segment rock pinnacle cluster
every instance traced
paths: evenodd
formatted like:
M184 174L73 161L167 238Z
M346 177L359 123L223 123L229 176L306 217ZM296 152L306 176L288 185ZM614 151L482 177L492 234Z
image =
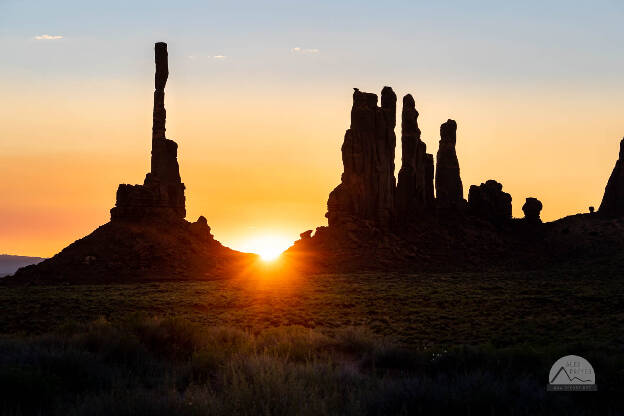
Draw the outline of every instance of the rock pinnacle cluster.
M496 224L511 220L511 195L502 192L502 184L492 180L471 188L468 202L464 198L459 163L456 151L457 133L457 123L450 119L440 126L440 137L435 166L433 154L427 152L427 144L422 140L418 120L419 115L412 94L405 95L402 101L401 128L402 161L396 182L394 177L396 106L396 95L390 87L383 87L381 94L381 107L377 106L378 96L355 89L351 114L351 124L345 135L342 147L343 172L340 183L329 195L326 216L330 227L355 229L359 224L395 231L413 223L431 220L433 215L442 218L472 213Z
M616 262L624 248L624 138L620 143L619 157L609 179L598 213L578 214L548 223L541 220L542 201L529 196L522 207L524 218L512 218L512 196L503 190L503 184L493 179L469 187L466 201L457 151L458 123L450 118L440 125L437 154L429 153L419 125L419 115L414 97L409 93L401 100L401 166L395 178L397 94L386 85L379 96L354 88L350 120L341 149L343 169L339 184L329 193L326 216L329 225L300 233L301 238L286 253L285 258L311 269L327 271L398 270L460 270L505 267L513 269L586 258L595 263L597 258ZM165 87L169 76L167 44L155 43L155 76L150 171L141 185L119 184L115 206L110 210L111 220L83 238L69 245L51 259L20 269L9 281L101 281L155 279L200 279L217 275L233 275L246 270L257 257L223 247L212 235L206 219L202 216L194 223L186 221L185 186L181 179L177 157L177 143L166 137Z
M341 182L329 195L327 217L330 225L341 225L355 219L387 225L391 223L393 217L395 189L394 163L396 140L394 130L396 123L396 95L389 86L382 90L380 108L377 95L354 90L350 129L346 131L342 148L342 159L344 167Z

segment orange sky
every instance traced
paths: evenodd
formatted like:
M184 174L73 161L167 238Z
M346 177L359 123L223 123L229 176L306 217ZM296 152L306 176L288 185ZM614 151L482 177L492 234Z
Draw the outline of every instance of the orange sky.
M440 124L450 117L458 121L458 152L465 198L470 185L495 178L513 198L513 214L519 218L525 197L534 196L543 202L542 218L551 220L597 207L616 159L624 128L622 113L624 105L623 3L606 0L583 2L529 0L522 2L329 1L299 2L276 0L224 2L113 0L105 2L0 0L0 253L49 256L108 220L118 183L142 183L149 166L154 77L153 43L168 42L170 75L166 90L167 135L178 142L182 178L187 187L187 219L205 215L217 239L234 248L244 249L267 234L293 241L301 232L325 224L327 194L340 182L341 166L340 146L349 123L352 88L378 93L384 85L392 86L399 97L411 92L420 115L420 126L429 152L436 154ZM396 167L400 167L400 140L397 144Z
M167 89L168 137L178 141L182 177L187 187L187 219L192 220L205 214L217 239L234 248L243 248L247 239L260 234L279 234L295 240L302 231L326 224L324 213L328 192L339 182L341 173L340 146L349 121L351 86L324 89L280 86L223 91L218 88L194 88L171 77ZM8 89L0 105L2 144L0 156L0 194L0 252L49 256L108 220L118 182L141 183L149 167L151 112L151 73L140 83L127 84L111 82L75 85L68 83L54 88ZM502 90L464 87L460 93L452 87L434 90L422 82L407 85L392 85L400 96L410 91L415 96L425 143L436 154L439 123L450 117L458 120L458 153L466 197L468 186L492 178L503 182L504 190L512 194L514 216L521 216L521 206L526 196L535 196L544 202L543 218L549 220L587 210L588 205L599 205L605 183L617 157L619 140L624 132L621 126L622 99L613 91L516 89ZM362 90L378 92L383 85L358 85ZM396 155L397 170L400 163L400 143Z
M525 197L534 195L544 203L542 218L550 220L598 206L624 134L622 111L624 104L623 3L606 0L583 2L529 0L521 2L438 2L391 0L382 2L365 0L297 2L277 0L223 2L120 0L89 2L75 0L31 1L4 0L0 4L0 253L49 256L108 220L118 183L142 183L149 166L154 78L153 42L168 42L170 75L166 90L167 135L178 142L182 178L187 187L187 219L205 215L217 239L234 248L245 249L268 234L292 241L303 231L327 224L324 216L328 194L341 180L340 146L349 123L352 87L379 94L384 85L392 86L400 98L410 92L416 101L424 141L435 156L440 124L450 117L459 122L457 148L466 198L469 185L496 178L513 197L513 215L520 216ZM400 141L395 162L400 167Z

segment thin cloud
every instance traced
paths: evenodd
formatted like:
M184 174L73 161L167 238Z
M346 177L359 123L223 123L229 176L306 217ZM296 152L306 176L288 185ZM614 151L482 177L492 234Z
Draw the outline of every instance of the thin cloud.
M298 47L296 47L291 49L291 52L298 54L315 54L319 53L319 49L313 48L309 48L309 49Z
M54 35L45 34L41 35L35 36L35 39L38 40L54 40L63 39L63 36L59 35Z
M228 56L219 54L220 55L210 55L198 54L194 54L192 55L188 55L187 58L192 61L204 62L207 60L224 60L228 58Z

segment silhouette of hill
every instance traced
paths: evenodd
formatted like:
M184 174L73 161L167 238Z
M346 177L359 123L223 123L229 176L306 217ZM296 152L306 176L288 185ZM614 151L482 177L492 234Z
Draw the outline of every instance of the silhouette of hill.
M148 222L136 223L113 221L103 225L87 236L71 244L53 257L39 264L25 267L16 272L15 280L44 281L103 282L112 281L207 279L230 274L242 269L256 259L255 255L240 253L223 246L213 238L207 225L180 220L164 223L152 223Z

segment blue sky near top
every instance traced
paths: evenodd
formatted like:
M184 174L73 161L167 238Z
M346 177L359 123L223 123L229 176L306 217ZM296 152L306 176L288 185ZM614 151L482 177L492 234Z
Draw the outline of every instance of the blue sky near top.
M112 1L102 2L68 1L3 1L0 10L0 41L5 57L0 65L0 71L23 76L36 76L38 67L45 64L47 73L61 77L136 76L127 65L138 57L150 61L150 49L137 54L138 47L157 39L165 40L174 46L171 57L186 57L185 65L227 76L252 74L263 79L273 78L299 80L298 75L305 75L312 82L341 82L344 77L365 79L382 75L394 79L423 76L459 82L472 81L487 83L575 82L602 83L607 79L617 80L624 66L624 3L613 1L591 2L468 2L360 1L266 2ZM319 50L312 59L293 61L292 48ZM226 55L227 65L215 66L209 57ZM35 35L64 36L58 40L34 40Z

